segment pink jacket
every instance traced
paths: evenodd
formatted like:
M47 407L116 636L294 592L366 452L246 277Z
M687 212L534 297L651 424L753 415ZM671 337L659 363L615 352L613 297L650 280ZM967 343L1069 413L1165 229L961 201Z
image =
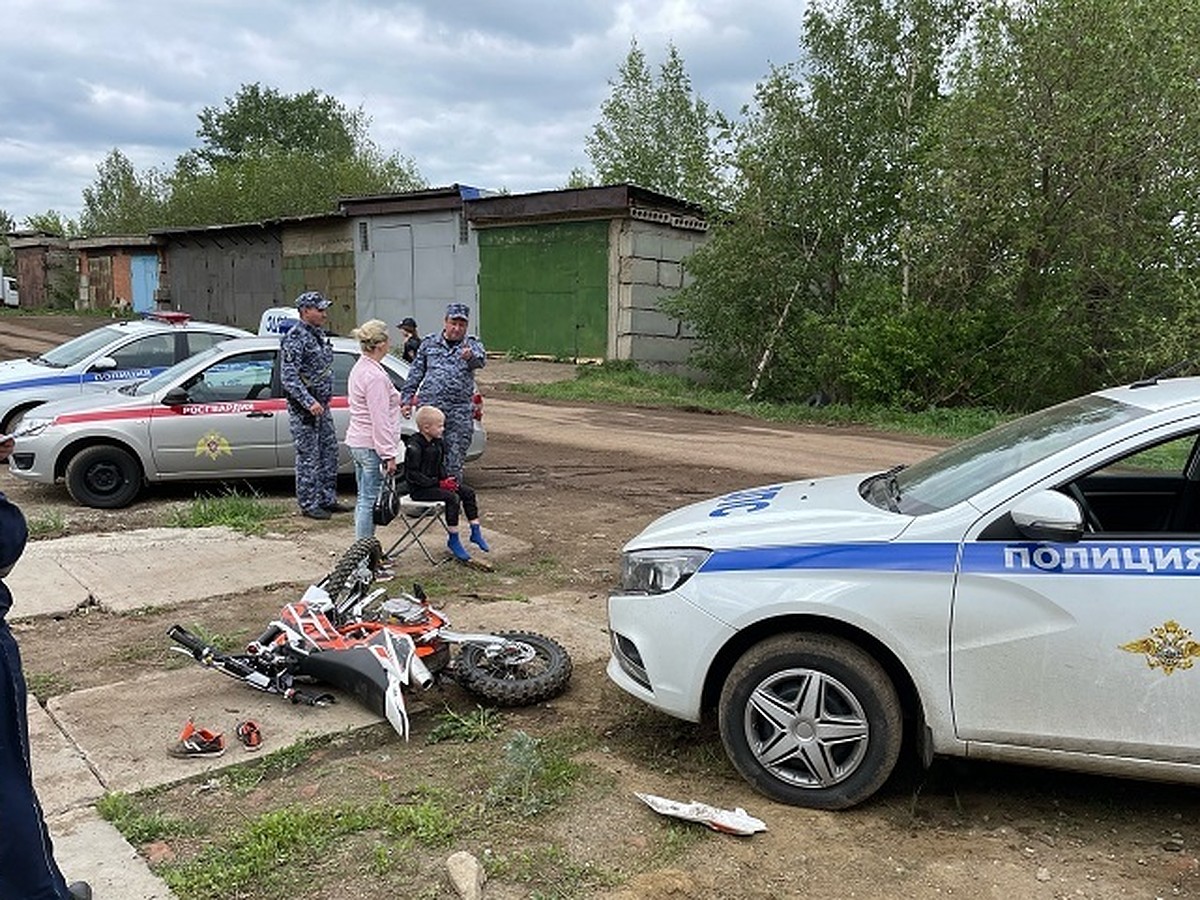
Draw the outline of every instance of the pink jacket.
M399 434L400 396L382 364L363 354L351 369L348 380L349 423L345 438L348 447L374 449L381 459L399 459Z

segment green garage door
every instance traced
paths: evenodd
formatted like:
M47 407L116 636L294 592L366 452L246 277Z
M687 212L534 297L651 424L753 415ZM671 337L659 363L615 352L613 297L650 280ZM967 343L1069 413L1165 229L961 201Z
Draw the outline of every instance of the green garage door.
M489 351L498 354L511 351L562 357L606 357L607 347L608 307L608 221L486 228L479 231L481 335Z

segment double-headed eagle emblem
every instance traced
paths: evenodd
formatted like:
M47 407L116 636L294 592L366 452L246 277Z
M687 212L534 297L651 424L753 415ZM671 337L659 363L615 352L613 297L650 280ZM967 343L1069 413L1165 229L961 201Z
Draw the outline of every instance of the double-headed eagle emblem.
M1144 654L1150 669L1161 668L1166 675L1170 675L1177 669L1190 669L1196 659L1200 659L1200 643L1193 639L1191 631L1182 627L1172 619L1162 625L1152 628L1148 636L1120 645L1120 649L1133 653Z
M232 455L231 445L227 439L216 431L212 431L200 438L196 445L195 452L196 457L207 455L213 462L221 455Z

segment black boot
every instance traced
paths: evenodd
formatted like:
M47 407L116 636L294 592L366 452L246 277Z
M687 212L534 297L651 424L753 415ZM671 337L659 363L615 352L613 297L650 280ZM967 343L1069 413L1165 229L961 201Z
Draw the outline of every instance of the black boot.
M71 900L92 900L93 894L92 890L87 882L81 881L76 881L68 885L68 890Z

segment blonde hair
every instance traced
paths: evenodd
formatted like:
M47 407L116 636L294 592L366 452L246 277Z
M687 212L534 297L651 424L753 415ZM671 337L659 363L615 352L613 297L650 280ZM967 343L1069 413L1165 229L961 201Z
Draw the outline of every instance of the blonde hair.
M428 425L445 419L444 413L438 407L431 405L423 405L418 408L415 414L415 422L420 430Z
M373 319L365 322L358 327L352 330L351 335L354 339L358 340L362 349L368 351L372 350L389 339L388 326L383 320Z

